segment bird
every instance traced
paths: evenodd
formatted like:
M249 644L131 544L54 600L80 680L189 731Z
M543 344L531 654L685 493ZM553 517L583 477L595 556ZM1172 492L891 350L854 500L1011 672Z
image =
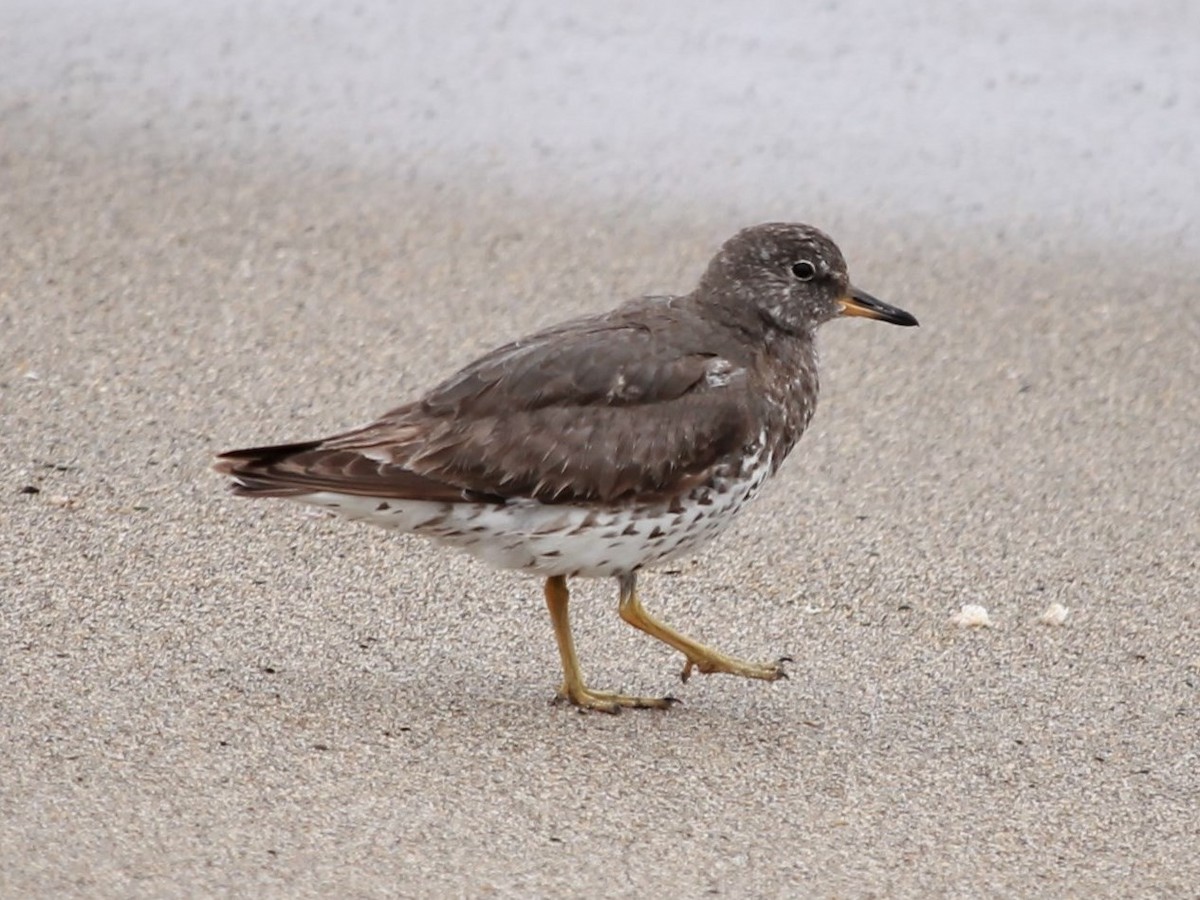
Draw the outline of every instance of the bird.
M819 392L815 329L838 316L860 316L902 326L917 326L917 318L851 285L843 254L829 236L811 225L769 222L742 229L720 247L689 294L635 298L607 312L573 319L495 348L424 393L363 426L318 439L220 453L214 468L232 478L231 492L247 498L281 498L328 509L340 516L417 535L465 551L493 567L540 576L564 675L556 696L583 710L666 709L680 701L672 696L640 696L588 687L579 662L570 625L568 578L615 578L621 619L684 655L683 682L695 671L771 681L786 677L787 656L765 663L747 661L707 647L655 618L642 605L637 588L638 573L695 551L719 534L783 462L811 421Z

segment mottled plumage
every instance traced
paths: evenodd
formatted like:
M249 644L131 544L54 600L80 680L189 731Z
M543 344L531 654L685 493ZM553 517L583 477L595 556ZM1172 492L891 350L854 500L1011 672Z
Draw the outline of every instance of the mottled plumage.
M773 224L746 229L726 243L690 295L636 299L604 314L573 320L495 349L417 399L360 428L320 440L227 452L218 463L238 495L286 498L327 507L346 516L422 535L460 547L499 567L521 569L545 576L566 676L562 693L578 705L610 710L626 706L663 706L668 700L596 693L583 686L566 622L566 576L618 576L624 618L685 652L691 667L766 678L782 677L782 666L755 666L710 652L649 618L636 601L636 571L687 552L717 533L785 458L814 414L818 383L813 333L818 324L840 314L866 315L900 324L917 324L912 317L851 288L841 253L828 237L807 225Z

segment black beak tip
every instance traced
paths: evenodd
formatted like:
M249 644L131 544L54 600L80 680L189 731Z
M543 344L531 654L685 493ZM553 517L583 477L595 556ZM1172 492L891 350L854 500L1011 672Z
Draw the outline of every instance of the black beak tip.
M844 314L865 316L896 325L908 327L917 326L919 321L911 314L906 311L886 303L866 292L851 285L849 296L851 302L847 304L847 310Z

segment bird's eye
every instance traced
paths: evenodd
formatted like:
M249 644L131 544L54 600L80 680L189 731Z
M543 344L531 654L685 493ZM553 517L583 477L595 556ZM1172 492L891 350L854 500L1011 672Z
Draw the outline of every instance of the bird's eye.
M807 260L801 260L791 266L791 272L797 279L803 282L811 281L816 276L816 268L813 263Z

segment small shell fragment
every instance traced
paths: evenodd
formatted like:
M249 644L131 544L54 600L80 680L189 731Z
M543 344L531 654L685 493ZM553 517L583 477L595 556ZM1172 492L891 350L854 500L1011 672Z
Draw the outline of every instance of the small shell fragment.
M1063 625L1069 613L1069 609L1060 603L1054 602L1049 605L1039 618L1040 623L1052 626L1059 626Z
M992 622L985 607L977 604L965 604L958 613L950 617L951 622L961 628L977 628L992 627Z

